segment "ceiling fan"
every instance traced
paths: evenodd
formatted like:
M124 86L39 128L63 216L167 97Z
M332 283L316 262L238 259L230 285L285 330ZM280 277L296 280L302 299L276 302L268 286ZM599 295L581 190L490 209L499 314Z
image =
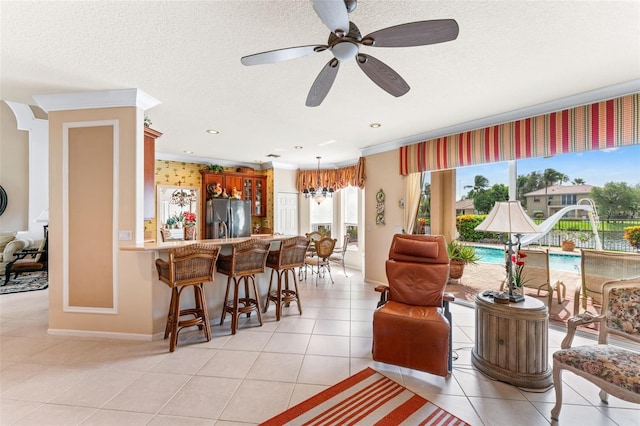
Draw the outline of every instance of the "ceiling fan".
M311 0L316 13L331 32L326 45L310 45L286 48L249 55L241 58L241 63L248 66L274 63L330 50L334 56L323 68L312 85L306 100L306 106L313 107L320 105L328 93L335 79L341 62L345 62L355 58L357 63L364 73L376 84L391 95L398 97L407 93L410 88L403 78L390 67L374 57L359 52L359 45L378 47L404 47L428 45L454 40L458 37L459 29L457 22L452 19L433 20L413 22L390 27L373 32L363 37L355 24L349 21L348 14L355 9L357 0Z

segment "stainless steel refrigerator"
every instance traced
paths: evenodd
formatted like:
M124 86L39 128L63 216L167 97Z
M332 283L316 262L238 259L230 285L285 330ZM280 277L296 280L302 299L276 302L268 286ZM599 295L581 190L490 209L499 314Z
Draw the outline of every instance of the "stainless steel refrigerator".
M220 198L213 198L206 201L206 216L205 230L207 239L249 237L251 233L251 201L247 200L228 199Z

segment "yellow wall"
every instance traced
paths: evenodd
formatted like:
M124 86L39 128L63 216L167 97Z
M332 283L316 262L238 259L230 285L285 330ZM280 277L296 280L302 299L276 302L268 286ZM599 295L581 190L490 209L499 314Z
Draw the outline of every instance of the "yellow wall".
M180 162L165 160L155 160L155 188L159 185L192 186L201 188L202 180L202 176L200 172L207 165L200 163ZM252 217L252 231L256 224L266 228L272 228L273 224L274 180L274 173L272 168L255 173L267 176L267 216L263 218ZM145 239L150 239L156 235L157 227L157 212L153 219L144 222L144 227ZM225 167L225 171L236 172L236 167Z

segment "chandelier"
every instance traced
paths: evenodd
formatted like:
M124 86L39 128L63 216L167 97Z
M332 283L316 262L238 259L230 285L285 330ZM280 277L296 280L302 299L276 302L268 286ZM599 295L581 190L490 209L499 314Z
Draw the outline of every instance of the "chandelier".
M170 200L170 204L174 204L183 207L189 205L189 206L193 203L197 201L197 196L195 190L191 190L187 191L181 189L177 189L179 190L174 191L172 195Z
M331 198L335 192L333 188L322 187L320 179L320 162L321 156L316 157L318 161L317 178L317 183L316 188L312 187L308 189L305 187L303 191L305 198L311 198L319 204L326 198Z

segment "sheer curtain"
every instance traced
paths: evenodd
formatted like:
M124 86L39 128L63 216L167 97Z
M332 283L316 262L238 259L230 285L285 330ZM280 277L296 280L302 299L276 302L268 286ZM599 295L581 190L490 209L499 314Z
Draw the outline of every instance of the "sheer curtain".
M409 173L405 178L405 202L403 226L405 231L405 233L412 234L415 226L416 216L418 211L421 195L422 173Z

